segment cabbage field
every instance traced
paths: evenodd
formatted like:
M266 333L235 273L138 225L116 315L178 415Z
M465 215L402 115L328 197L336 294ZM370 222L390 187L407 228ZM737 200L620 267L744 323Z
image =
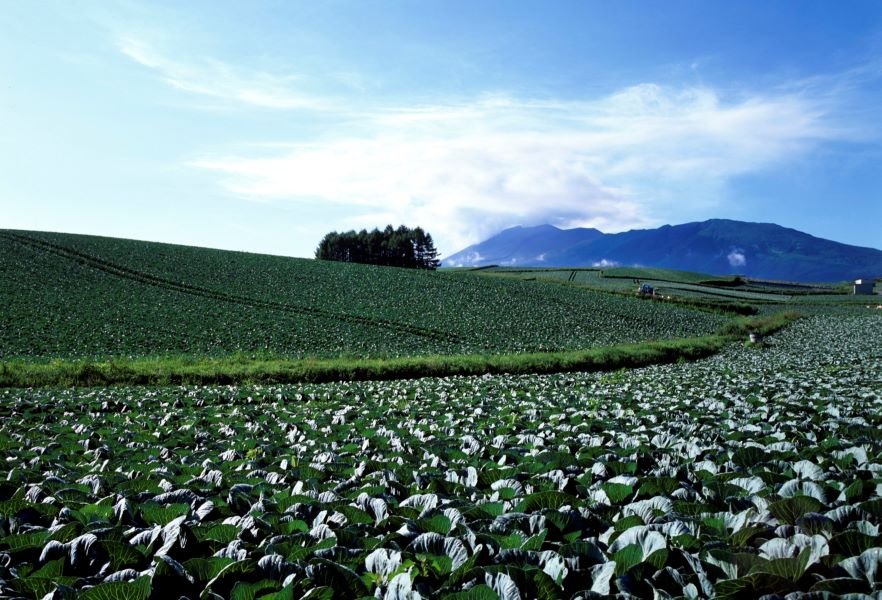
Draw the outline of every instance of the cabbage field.
M861 316L814 316L799 321L758 347L734 345L702 361L599 374L504 376L279 386L3 390L0 394L0 447L0 597L113 599L188 598L278 599L283 598L719 598L879 596L882 586L882 315L869 311Z
M557 285L484 277L467 273L443 273L308 260L89 236L0 230L0 360L101 359L164 356L272 356L292 358L381 357L468 354L501 354L571 350L645 341L705 335L715 332L726 320L726 316Z

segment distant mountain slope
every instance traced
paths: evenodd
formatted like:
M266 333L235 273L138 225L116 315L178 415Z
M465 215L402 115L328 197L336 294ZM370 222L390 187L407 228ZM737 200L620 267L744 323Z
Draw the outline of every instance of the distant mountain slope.
M443 266L478 266L492 264L527 266L577 266L636 265L723 274L742 274L754 277L800 281L837 281L869 276L882 277L882 251L839 243L773 224L714 219L706 221L605 235L594 229L561 230L549 225L508 229L482 243L474 245L447 258Z
M574 247L583 244L592 242L604 237L603 233L596 229L580 228L563 230L550 225L541 225L534 227L515 227L505 230L483 242L465 249L444 261L445 266L455 266L457 262L466 265L481 265L506 263L514 261L518 264L542 264L549 249Z

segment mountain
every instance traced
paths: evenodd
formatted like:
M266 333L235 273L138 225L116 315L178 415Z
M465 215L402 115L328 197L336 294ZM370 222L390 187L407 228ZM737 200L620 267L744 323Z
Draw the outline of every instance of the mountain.
M571 229L560 229L551 225L542 225L533 227L515 227L505 230L485 241L467 248L443 261L444 266L476 266L494 264L542 264L546 253L551 250L574 247L598 240L606 235L596 229L581 228Z
M444 260L444 266L479 266L490 265L558 267L633 266L659 267L719 274L740 274L752 277L798 281L835 281L882 276L882 251L834 242L774 224L714 219L708 221L663 226L656 229L634 230L613 234L605 234L595 229L560 229L550 225L507 229L485 241L468 247Z

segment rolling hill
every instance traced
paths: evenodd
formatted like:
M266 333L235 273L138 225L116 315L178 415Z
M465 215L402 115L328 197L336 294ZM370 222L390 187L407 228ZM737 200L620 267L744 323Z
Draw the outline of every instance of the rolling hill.
M25 359L141 357L179 355L307 358L312 357L388 357L462 354L498 354L579 349L646 340L703 335L716 330L725 318L684 308L557 285L455 272L431 272L310 260L82 235L0 230L0 360Z
M774 224L744 222L731 220L715 219L706 221L605 235L595 229L578 229L562 230L549 225L510 228L487 240L456 253L444 260L444 266L481 266L493 264L519 266L645 266L720 274L739 274L760 278L800 281L837 281L865 277L882 277L882 251L838 243Z

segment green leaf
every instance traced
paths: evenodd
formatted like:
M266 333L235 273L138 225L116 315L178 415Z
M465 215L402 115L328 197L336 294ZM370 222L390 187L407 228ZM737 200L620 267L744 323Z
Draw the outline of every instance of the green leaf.
M674 512L690 517L696 517L706 513L713 512L713 509L708 505L703 503L678 500L674 502Z
M294 600L294 587L290 585L279 591L259 596L258 600Z
M799 530L809 536L816 535L821 535L826 538L829 539L833 532L835 524L829 517L818 513L807 513L798 519L796 523Z
M616 565L615 572L615 576L622 576L635 566L643 562L643 552L641 548L638 544L631 544L624 547L613 554L612 558Z
M769 528L759 525L747 527L733 533L730 538L732 545L736 547L743 547L748 546L751 540L760 535L764 534L769 531Z
M645 525L641 517L637 515L630 515L620 519L613 524L614 531L621 533L633 527L641 526Z
M101 540L99 543L107 553L111 564L111 571L117 571L126 568L138 568L145 562L146 558L139 550L130 544L113 540Z
M73 586L78 579L75 577L32 577L34 576L21 579L13 579L9 581L9 585L18 592L32 597L41 598L49 594L59 585Z
M49 532L45 530L37 532L11 535L0 539L0 548L4 547L13 550L17 550L25 548L43 547L49 536Z
M652 553L648 556L644 558L644 562L652 565L657 571L665 567L670 552L666 549L661 549Z
M870 536L855 530L847 530L832 537L829 543L831 553L836 554L840 554L846 557L850 557L857 556L869 549L880 545L880 541L878 537Z
M233 587L230 594L230 600L255 600L260 597L265 593L278 591L281 588L279 582L267 579L263 579L255 583L237 582Z
M718 538L725 539L728 537L728 532L724 518L718 517L706 517L701 521L702 525L702 535L706 535L706 531Z
M638 490L638 495L642 497L666 496L670 496L673 492L681 487L680 483L677 479L670 477L651 477L643 480Z
M864 499L868 493L872 492L872 487L864 482L863 480L857 479L845 488L843 489L841 493L847 503L854 503Z
M796 582L804 575L809 563L811 552L811 548L803 548L798 557L773 559L757 565L752 569L751 573L768 573Z
M344 515L350 524L361 524L372 525L375 523L375 519L365 511L348 505L340 504L342 505L337 505L332 509Z
M561 586L551 578L548 574L541 570L537 569L526 570L530 577L529 585L525 586L525 591L530 595L527 597L536 598L539 600L557 600L561 594Z
M810 588L809 592L818 594L829 593L838 595L853 594L867 594L871 592L871 588L867 581L863 579L859 579L845 577L841 578L835 578L822 580L816 583Z
M153 502L144 502L139 508L142 517L147 523L165 526L178 517L188 514L190 507L188 504L181 503L164 506Z
M80 508L79 511L85 518L87 523L108 522L110 521L113 515L113 505L88 504Z
M706 562L719 568L724 572L729 579L735 579L745 576L753 570L767 561L767 560L755 554L745 553L734 553L718 549L714 549L707 553L704 558Z
M633 493L633 487L629 485L618 483L605 482L600 487L606 494L610 501L614 505L618 505L629 499Z
M194 578L188 573L183 565L167 555L160 555L155 558L155 566L153 572L152 583L154 590L163 589L165 584L173 587L177 587L194 582Z
M526 541L525 535L517 531L505 536L494 536L499 545L501 550L512 549L520 549Z
M565 544L560 547L559 554L565 558L579 558L580 567L584 568L584 566L601 564L607 561L603 553L597 545L593 543L584 541L577 541L571 543Z
M466 591L451 594L443 596L441 600L499 600L499 596L490 587L485 584L479 584Z
M790 525L795 525L798 519L808 513L813 513L818 512L823 508L823 504L815 498L808 496L796 496L771 503L768 508L771 514L783 523Z
M69 542L83 533L83 526L78 522L72 522L64 525L50 535L48 539L57 541L61 543L65 543Z
M29 577L32 578L42 577L47 578L58 578L62 577L66 560L64 557L56 560L49 561L40 568L30 574Z
M103 583L83 592L79 596L79 600L147 600L151 592L151 588L150 579L146 577L141 577L132 582L121 582Z
M768 460L766 452L761 448L754 446L741 447L733 453L732 462L736 465L743 468L751 468Z
M695 552L702 548L701 540L690 534L682 534L671 538L672 545L688 552Z
M10 500L0 501L0 516L4 516L8 517L17 515L20 512L34 505L23 500L17 499L12 499Z
M256 563L251 560L243 560L229 564L221 569L221 570L205 587L202 595L206 596L208 592L213 592L223 597L227 597L230 591L235 584L241 581L251 581L256 579L257 567Z
M298 519L296 519L282 523L280 525L281 532L286 535L297 533L307 533L310 529L306 522Z
M425 532L433 532L445 536L450 533L452 524L450 519L446 516L442 514L436 514L429 517L417 520L416 525Z
M450 586L454 586L459 584L467 578L472 570L487 553L486 549L482 547L478 547L476 552L469 557L467 561L454 570L447 579L447 584Z
M191 529L197 540L201 541L214 541L226 545L238 538L239 530L235 525L218 523L206 526L198 526Z
M360 578L349 568L321 558L314 558L305 571L310 580L318 586L329 586L342 598L360 598L370 593Z
M769 594L776 594L785 595L794 589L794 584L789 580L769 573L758 573L732 580L726 580L716 584L716 600L738 600L746 598L757 598Z
M607 469L613 476L624 475L624 474L631 475L636 474L638 466L636 462L610 461L604 464Z
M422 564L424 568L430 570L436 577L443 577L449 574L454 570L451 558L445 555L428 554L424 553L419 553L415 555L418 560Z
M527 551L540 551L546 538L548 531L547 529L543 529L540 533L530 537L522 544L521 549Z
M209 558L196 558L185 561L183 564L188 573L192 575L196 581L207 582L213 579L226 567L235 562L233 559L221 557L211 557Z
M872 498L872 499L862 502L857 506L862 510L877 518L882 518L882 498Z
M562 506L575 503L575 498L565 493L557 491L546 491L531 494L518 504L515 512L529 513L548 509L557 510Z

